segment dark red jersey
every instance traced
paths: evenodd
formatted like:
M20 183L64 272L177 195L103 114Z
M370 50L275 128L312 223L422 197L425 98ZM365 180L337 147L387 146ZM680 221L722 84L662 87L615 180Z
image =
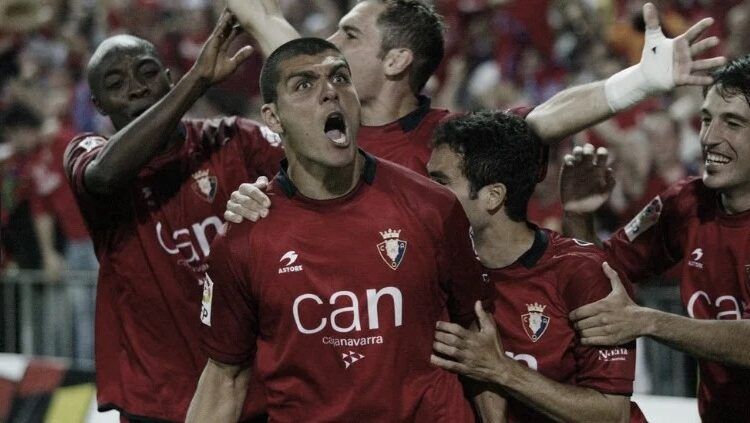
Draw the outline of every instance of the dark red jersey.
M308 200L298 193L283 169L272 183L272 213L258 223L244 222L231 228L214 243L203 299L204 345L210 357L222 363L247 365L254 359L267 396L269 416L275 421L385 421L450 422L474 421L472 412L456 376L429 364L436 321L451 319L466 326L474 320L473 303L491 293L490 285L481 282L481 267L472 250L468 222L457 199L446 189L404 168L365 154L366 162L361 183L346 197L325 201Z
M259 175L273 175L283 152L271 144L278 140L268 129L237 117L203 121L185 120L180 125L185 141L151 160L125 189L107 196L93 195L85 186L84 173L87 166L101 151L107 140L97 135L83 135L73 139L66 152L66 172L94 243L100 266L97 290L96 325L96 357L97 391L100 410L116 408L132 415L176 421L182 421L207 358L200 347L198 316L202 289L193 271L205 268L211 240L223 229L222 215L229 196L242 182L254 181Z
M591 347L580 345L578 334L567 317L576 308L603 298L611 292L611 284L602 269L606 253L590 243L563 237L555 232L537 228L533 246L514 263L504 268L487 270L489 278L496 288L495 314L506 355L524 364L548 378L561 383L594 389L603 393L628 396L632 394L635 366L635 342L619 347ZM508 401L509 422L546 422L551 420L512 397Z
M380 126L361 126L357 138L358 146L368 152L376 156L396 163L414 171L424 176L428 176L427 165L431 154L434 130L442 121L456 115L447 110L431 108L431 100L427 97L420 95L418 108L394 122ZM518 107L507 111L524 118L532 111L533 107ZM545 155L544 160L545 170L547 164Z
M382 126L361 126L357 138L358 146L375 156L386 159L410 169L422 175L427 175L426 165L429 160L432 149L432 139L434 130L437 125L452 114L447 110L430 108L430 98L420 96L418 108L396 121Z
M615 234L606 244L608 252L627 273L630 279L636 282L652 275L657 275L684 259L681 275L681 297L690 317L700 319L740 320L750 318L750 211L729 216L721 210L719 193L706 187L700 179L690 178L674 185L651 201L633 220ZM699 410L704 422L750 421L750 408L747 403L747 397L750 392L750 371L706 360L700 360L700 383L698 388Z

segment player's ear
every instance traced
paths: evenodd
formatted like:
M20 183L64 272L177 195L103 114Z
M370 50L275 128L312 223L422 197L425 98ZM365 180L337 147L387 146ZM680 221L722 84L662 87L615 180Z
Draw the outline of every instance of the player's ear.
M265 103L261 108L261 113L264 123L273 131L278 134L282 134L284 132L283 127L279 118L278 115L275 103Z
M506 186L501 183L495 183L481 188L485 192L483 196L486 210L493 214L501 209L506 200L507 192Z
M384 73L388 77L395 77L404 73L412 63L414 58L413 52L409 49L405 48L394 48L387 52L383 60Z

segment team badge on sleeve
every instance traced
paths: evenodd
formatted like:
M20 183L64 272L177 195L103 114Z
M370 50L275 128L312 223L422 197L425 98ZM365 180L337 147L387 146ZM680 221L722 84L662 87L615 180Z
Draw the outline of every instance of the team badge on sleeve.
M78 147L83 149L87 152L93 151L91 150L102 145L105 143L105 139L101 137L97 136L90 136L83 139L80 143L79 141Z
M533 342L537 342L547 329L550 319L549 317L543 314L546 306L536 303L531 304L526 304L528 313L521 316L522 318L523 327L526 333Z
M206 169L195 172L192 176L194 180L192 187L195 193L207 202L212 203L215 197L217 190L217 177L209 174L209 170Z
M629 241L632 242L641 234L647 230L658 221L663 208L663 204L661 199L658 195L637 215L625 226L624 231Z
M377 245L378 251L381 257L391 269L396 270L402 262L405 253L407 242L400 239L399 238L401 230L394 230L390 229L380 233L384 241Z

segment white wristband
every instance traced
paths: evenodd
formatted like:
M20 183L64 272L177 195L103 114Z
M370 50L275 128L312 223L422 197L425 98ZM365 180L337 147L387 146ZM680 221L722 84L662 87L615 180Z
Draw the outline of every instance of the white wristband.
M648 97L649 94L646 90L646 81L639 64L623 70L613 75L607 79L604 86L607 102L612 112L618 112L626 109L638 103Z
M666 38L660 28L655 29L647 29L645 35L645 42L640 63L617 73L605 81L605 94L610 109L614 112L618 112L632 106L650 96L672 90L675 85L673 70L674 40Z

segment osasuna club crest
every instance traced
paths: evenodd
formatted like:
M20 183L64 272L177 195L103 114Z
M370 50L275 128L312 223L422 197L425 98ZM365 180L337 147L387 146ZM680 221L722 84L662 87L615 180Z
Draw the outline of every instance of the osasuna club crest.
M217 191L217 177L209 174L209 170L201 170L194 173L192 176L194 180L192 187L196 194L209 203L213 202Z
M394 230L390 229L380 233L380 234L384 240L376 246L381 257L391 269L396 270L402 262L405 252L407 246L407 242L400 239L399 238L401 230Z
M523 327L526 333L533 342L537 342L545 332L549 324L550 318L543 313L546 306L536 303L531 304L526 304L528 313L521 316L522 318Z

